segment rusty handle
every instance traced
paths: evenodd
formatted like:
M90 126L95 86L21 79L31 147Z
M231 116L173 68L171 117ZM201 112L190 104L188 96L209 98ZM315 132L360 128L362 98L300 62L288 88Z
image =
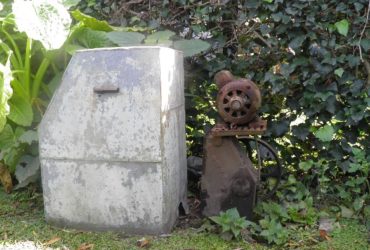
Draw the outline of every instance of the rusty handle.
M100 94L111 93L118 93L119 91L119 87L112 85L103 85L105 86L95 87L93 89L94 93Z

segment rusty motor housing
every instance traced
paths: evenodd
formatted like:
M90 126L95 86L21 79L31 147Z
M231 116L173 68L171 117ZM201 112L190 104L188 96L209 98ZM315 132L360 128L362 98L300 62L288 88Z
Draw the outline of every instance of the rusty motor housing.
M233 126L239 125L243 125L254 120L257 116L257 112L261 105L261 96L260 91L256 84L250 80L246 79L235 79L230 72L225 70L217 73L215 77L215 80L219 88L216 102L216 106L218 110L219 115L224 121L228 123L233 124Z

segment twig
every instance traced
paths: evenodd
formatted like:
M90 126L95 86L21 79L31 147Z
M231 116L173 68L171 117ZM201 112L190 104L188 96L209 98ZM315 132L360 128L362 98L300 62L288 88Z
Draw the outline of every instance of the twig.
M142 2L145 0L132 0L130 1L125 3L120 6L119 12L123 11L131 14L140 18L141 19L143 15L142 14L129 9L130 5L137 4Z
M186 6L184 6L182 11L180 11L173 16L171 17L171 21L175 19L179 16L186 12L188 10L194 7L199 7L204 6L210 4L210 1L209 1L202 3L198 3Z
M121 4L125 6L126 6L134 4L137 4L142 2L145 0L133 0L129 1L125 3Z
M142 18L142 14L139 13L131 10L124 7L119 10L122 11L123 11L131 14L140 18L141 19Z
M272 49L272 47L270 43L261 36L258 32L254 31L253 30L253 34L263 42L271 49Z
M367 73L367 82L365 86L366 88L370 88L370 63L365 59L363 59L363 64L364 62L365 69Z
M359 40L358 45L360 56L361 61L364 62L364 59L362 53L361 42L364 34L367 27L369 18L370 10L370 0L369 1L366 15L366 19L365 24L360 34L360 36ZM365 66L366 68L366 65Z
M370 0L369 0L368 7L366 13L366 20L362 30L360 34L360 37L358 43L359 54L361 62L363 63L367 74L367 82L365 86L366 90L368 88L370 88L370 64L363 56L361 45L361 42L366 30L368 24L370 12Z

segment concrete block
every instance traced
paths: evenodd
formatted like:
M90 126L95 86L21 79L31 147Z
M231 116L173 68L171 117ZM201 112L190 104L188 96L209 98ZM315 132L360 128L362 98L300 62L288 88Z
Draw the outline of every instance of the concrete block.
M126 48L109 48L79 51L72 58L63 77L62 82L55 94L39 127L39 145L46 220L53 224L87 230L115 230L138 234L154 234L169 233L177 217L180 203L186 208L186 164L183 60L182 53L173 49L158 47L128 47Z

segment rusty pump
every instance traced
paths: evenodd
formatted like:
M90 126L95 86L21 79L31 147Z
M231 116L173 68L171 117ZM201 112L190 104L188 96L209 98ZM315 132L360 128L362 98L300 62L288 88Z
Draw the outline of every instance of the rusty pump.
M241 215L251 219L253 214L253 210L257 197L263 199L269 197L276 191L281 175L281 165L277 155L273 148L263 140L257 139L257 135L263 134L266 129L267 122L256 115L261 105L261 95L257 85L250 80L244 79L237 79L228 71L224 70L216 73L215 80L219 90L216 102L216 106L219 114L219 119L216 124L206 136L204 143L204 157L201 181L202 213L206 216L217 215L221 211L236 207Z

